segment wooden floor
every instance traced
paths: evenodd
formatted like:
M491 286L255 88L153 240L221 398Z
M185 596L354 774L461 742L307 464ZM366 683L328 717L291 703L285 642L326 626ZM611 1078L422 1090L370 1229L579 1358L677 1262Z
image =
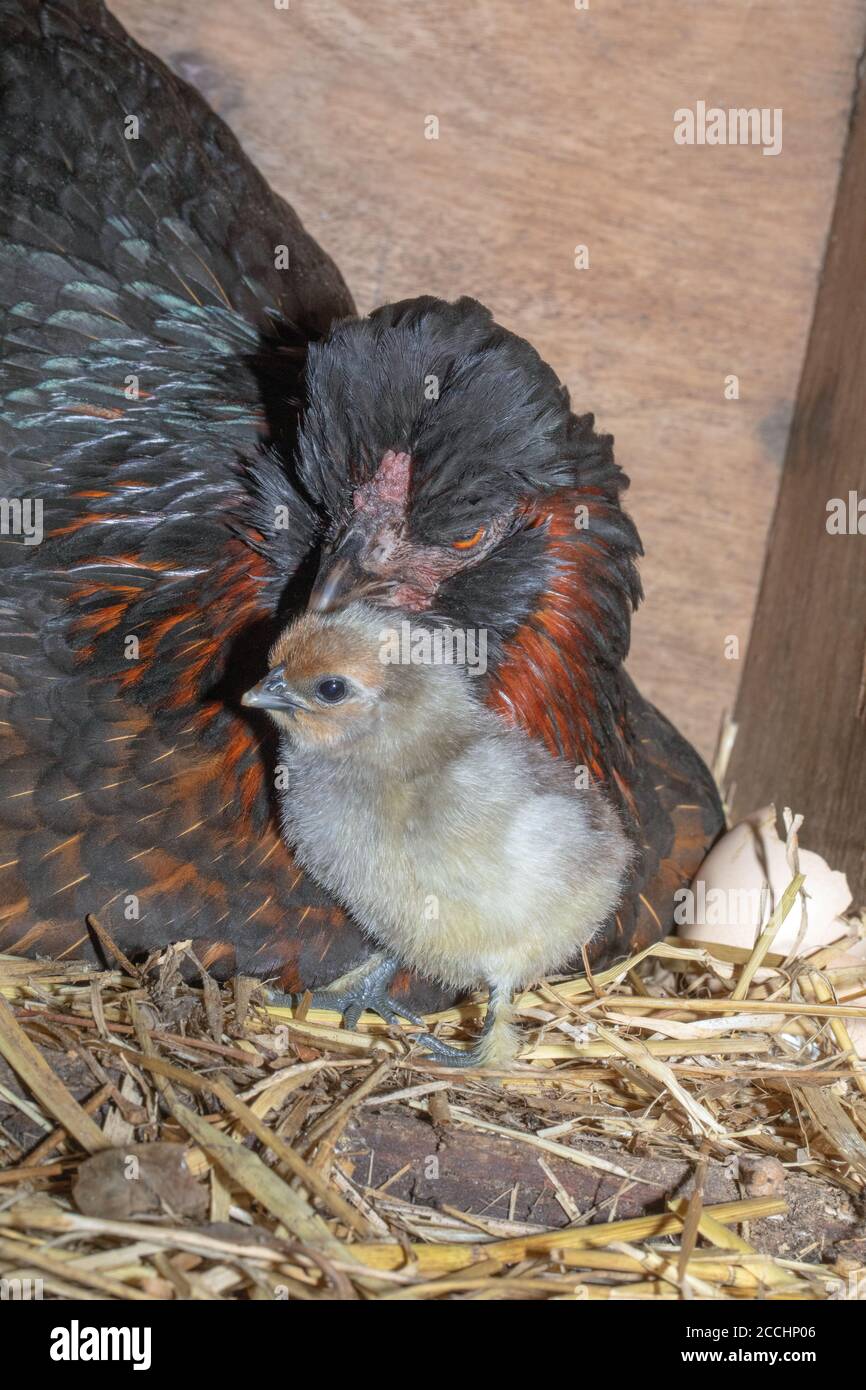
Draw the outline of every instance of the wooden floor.
M567 382L579 410L591 409L617 440L618 457L633 479L630 505L644 540L647 602L636 622L632 670L642 687L708 755L722 714L733 702L745 648L847 129L856 65L866 30L866 0L720 0L716 3L591 0L588 11L559 0L289 0L285 10L266 0L111 0L111 7L139 39L200 88L235 130L258 165L339 263L361 307L422 292L477 295L510 327L531 339ZM783 148L776 158L754 147L680 146L673 140L674 112L702 100L709 106L782 108ZM725 378L739 377L739 400L725 400ZM588 247L589 269L574 268L575 246ZM439 118L439 140L425 139L427 117Z

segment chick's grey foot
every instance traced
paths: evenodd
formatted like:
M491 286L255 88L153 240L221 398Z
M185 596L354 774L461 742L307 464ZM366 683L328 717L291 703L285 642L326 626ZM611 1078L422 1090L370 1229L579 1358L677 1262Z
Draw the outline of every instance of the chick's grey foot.
M388 989L398 969L398 963L385 955L375 954L327 987L310 992L310 1007L334 1010L341 1014L344 1026L350 1030L354 1029L365 1010L373 1011L389 1024L398 1025L401 1018L423 1027L423 1020L405 1006L389 997ZM265 993L269 1003L286 1005L296 1008L306 995L302 994L288 994L270 990Z
M422 1056L453 1068L476 1068L485 1066L488 1061L488 1042L495 1025L498 1014L502 1006L500 992L491 987L486 1014L482 1028L474 1044L466 1049L456 1048L429 1033L422 1034L414 1040L426 1049Z
M483 1048L479 1042L467 1049L456 1048L430 1034L424 1033L414 1040L424 1048L422 1059L434 1061L453 1068L475 1068L483 1066L485 1061Z

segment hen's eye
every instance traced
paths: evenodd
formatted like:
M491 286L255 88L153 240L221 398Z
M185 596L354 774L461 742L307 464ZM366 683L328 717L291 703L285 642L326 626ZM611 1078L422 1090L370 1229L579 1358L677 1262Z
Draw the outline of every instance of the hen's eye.
M453 541L451 546L459 550L468 550L476 546L485 535L485 528L482 526L471 536L467 538Z
M322 702L328 704L335 704L341 702L347 696L347 686L345 681L339 678L325 678L318 683L315 690L316 697Z

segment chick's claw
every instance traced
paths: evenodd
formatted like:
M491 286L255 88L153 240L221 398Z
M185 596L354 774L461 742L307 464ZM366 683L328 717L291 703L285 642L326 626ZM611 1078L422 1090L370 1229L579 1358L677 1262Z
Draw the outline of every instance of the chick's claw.
M465 1050L454 1047L430 1034L424 1033L415 1040L424 1047L425 1051L420 1054L422 1060L428 1060L440 1063L441 1065L456 1068L476 1068L484 1066L483 1050L479 1042Z
M421 1057L453 1068L482 1068L497 1062L503 1063L510 1059L515 1050L511 1036L510 1019L510 992L504 991L495 985L490 985L488 1006L482 1027L475 1042L465 1050L456 1048L433 1035L425 1032L416 1039L426 1050Z
M366 991L360 999L357 995L348 1000L347 1006L333 1003L316 1003L317 998L325 1001L329 998L328 991L322 991L313 995L314 1007L335 1007L340 1009L345 1027L350 1030L354 1029L365 1010L369 1010L375 1013L390 1025L400 1026L400 1020L404 1019L421 1027L425 1026L422 1018L389 996L385 987L382 986L376 990Z
M424 1021L404 1005L392 999L387 991L398 968L397 962L377 954L327 987L309 993L310 1007L337 1011L341 1014L344 1027L353 1031L365 1010L374 1012L390 1025L398 1026L401 1018L424 1028ZM304 998L304 994L286 994L275 991L267 991L268 1003L288 1005L296 1009Z

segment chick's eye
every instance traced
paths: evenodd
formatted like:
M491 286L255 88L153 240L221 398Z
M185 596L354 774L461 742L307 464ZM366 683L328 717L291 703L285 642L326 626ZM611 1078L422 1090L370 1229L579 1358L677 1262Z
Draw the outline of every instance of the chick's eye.
M485 527L481 526L472 536L463 539L452 541L453 548L460 550L468 550L474 547L481 541L485 534Z
M344 680L337 678L325 678L317 684L315 692L317 698L327 704L335 704L341 702L347 695L347 686Z

